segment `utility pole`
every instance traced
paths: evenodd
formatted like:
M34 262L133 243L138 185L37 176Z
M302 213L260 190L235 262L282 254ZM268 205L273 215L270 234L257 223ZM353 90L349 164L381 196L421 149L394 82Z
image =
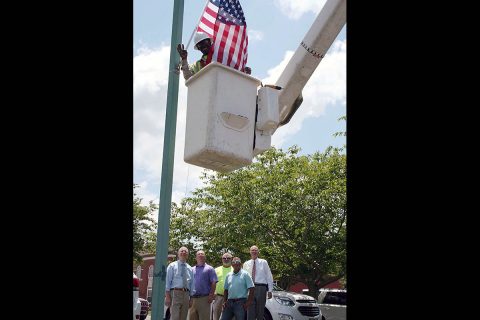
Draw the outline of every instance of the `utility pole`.
M184 0L174 0L170 57L168 85L164 137L162 168L158 220L155 262L153 280L152 305L152 311L151 320L162 320L164 313L164 305L166 278L166 266L168 253L169 233L173 173L176 129L178 96L179 84L179 73L176 72L176 67L179 57L176 49L176 45L182 42L183 17L184 7Z

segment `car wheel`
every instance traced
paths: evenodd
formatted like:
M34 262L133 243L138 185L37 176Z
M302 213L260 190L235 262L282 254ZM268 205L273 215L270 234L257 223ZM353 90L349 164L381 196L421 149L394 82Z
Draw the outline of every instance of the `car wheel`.
M272 320L272 317L268 310L268 309L265 308L264 313L263 320Z
M320 320L326 320L324 316L322 314L322 319Z

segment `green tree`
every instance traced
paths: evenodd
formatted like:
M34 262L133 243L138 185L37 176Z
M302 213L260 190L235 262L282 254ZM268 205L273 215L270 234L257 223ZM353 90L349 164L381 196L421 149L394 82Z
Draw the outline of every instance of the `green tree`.
M176 247L184 244L193 249L204 248L211 264L220 264L220 257L227 249L244 260L249 259L249 249L251 245L257 245L261 252L260 256L268 260L275 278L284 287L298 281L305 282L313 292L325 282L344 275L346 271L346 157L340 149L330 147L324 152L306 156L298 156L300 148L293 146L286 152L273 148L258 156L256 163L228 174L204 171L201 178L205 185L195 190L191 197L184 198L180 205L173 205L170 232L171 246Z
M151 201L150 201L148 205L142 205L142 198L139 198L135 192L135 188L139 187L134 183L133 218L133 258L134 262L141 263L142 259L140 254L148 252L155 252L156 240L156 234L157 224L152 215L159 207Z
M340 131L333 134L334 137L342 136L346 136L346 131ZM337 121L346 121L346 116L347 115L343 116L337 119Z

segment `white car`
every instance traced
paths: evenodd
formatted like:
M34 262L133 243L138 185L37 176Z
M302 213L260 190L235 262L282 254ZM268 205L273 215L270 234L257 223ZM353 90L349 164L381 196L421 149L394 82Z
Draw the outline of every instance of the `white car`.
M346 290L340 289L319 289L318 302L320 306L322 312L325 316L327 320L346 320L346 313L347 303L346 305L347 294Z
M325 320L325 319L316 300L312 297L304 294L286 291L275 285L272 291L272 298L267 300L264 315L264 320Z
M141 307L141 302L139 298L139 280L137 276L133 272L133 320L137 320L140 319Z
M264 320L327 320L323 316L317 301L312 297L307 295L286 291L275 285L272 291L272 298L266 300L264 315ZM170 309L165 305L165 320L170 320ZM214 319L212 310L210 319ZM236 320L234 316L232 320Z

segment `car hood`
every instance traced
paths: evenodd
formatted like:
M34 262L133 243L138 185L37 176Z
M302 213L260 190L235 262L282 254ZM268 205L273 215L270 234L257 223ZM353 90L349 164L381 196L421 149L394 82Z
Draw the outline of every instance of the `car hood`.
M281 297L286 297L297 300L315 300L313 297L299 293L287 291L274 291L273 294L274 296Z

